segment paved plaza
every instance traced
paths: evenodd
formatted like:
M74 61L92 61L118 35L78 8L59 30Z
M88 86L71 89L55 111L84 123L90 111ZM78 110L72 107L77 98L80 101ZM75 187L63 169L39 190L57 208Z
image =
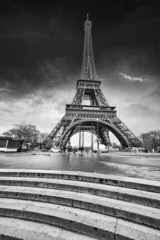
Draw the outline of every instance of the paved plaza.
M84 153L83 155L78 153L74 154L75 153L57 153L34 151L24 153L0 153L0 168L21 168L29 169L64 170L77 171L94 172L106 174L111 174L132 177L147 179L156 180L160 180L160 153L136 153L122 152L112 153L114 152L106 153L102 153L98 155L95 152L94 154L88 153L89 154Z

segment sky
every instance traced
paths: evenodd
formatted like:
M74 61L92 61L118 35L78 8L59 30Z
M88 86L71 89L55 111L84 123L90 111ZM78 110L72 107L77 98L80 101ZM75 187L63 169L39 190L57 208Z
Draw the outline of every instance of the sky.
M84 35L84 22L88 13L92 23L92 34L95 62L98 79L102 81L101 88L110 106L116 106L117 115L134 134L138 136L142 133L154 130L160 130L160 52L160 0L107 0L95 1L91 0L79 1L66 0L68 1L36 0L32 1L28 0L0 0L0 134L12 128L14 124L24 122L36 125L38 130L49 133L63 116L65 113L65 104L71 103L76 91L76 83L80 76L82 62Z

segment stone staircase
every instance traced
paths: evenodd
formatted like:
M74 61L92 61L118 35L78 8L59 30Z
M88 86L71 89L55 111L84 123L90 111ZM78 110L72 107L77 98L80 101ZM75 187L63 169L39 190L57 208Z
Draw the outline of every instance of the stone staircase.
M92 173L80 172L40 170L12 169L0 169L0 239L7 240L15 239L36 240L48 240L52 239L65 240L97 239L114 240L160 240L160 182L147 180L107 175Z

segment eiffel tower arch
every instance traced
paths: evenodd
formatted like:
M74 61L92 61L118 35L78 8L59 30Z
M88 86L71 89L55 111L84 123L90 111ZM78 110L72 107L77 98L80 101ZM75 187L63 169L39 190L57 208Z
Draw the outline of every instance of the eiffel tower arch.
M137 147L141 146L141 142L136 137L127 127L117 116L116 106L110 106L107 101L102 91L101 86L101 81L97 80L97 76L96 71L94 60L92 40L91 31L92 23L89 19L88 13L87 15L87 19L84 24L85 37L84 38L84 49L83 54L82 69L81 73L80 78L77 82L76 92L71 104L66 104L65 114L44 141L43 144L47 147L57 147L64 148L72 136L77 133L82 131L86 131L96 135L99 140L103 144L107 146L111 145L108 132L112 132L118 139L121 144L124 148L129 147Z

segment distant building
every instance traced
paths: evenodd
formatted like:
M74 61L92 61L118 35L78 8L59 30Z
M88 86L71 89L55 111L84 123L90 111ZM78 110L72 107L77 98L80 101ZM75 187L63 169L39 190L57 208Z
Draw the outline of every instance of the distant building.
M128 148L128 151L137 153L141 153L148 152L146 148L142 147L131 147L133 148Z
M22 146L24 142L24 140L20 139L14 139L11 137L2 135L1 137L0 135L0 152L21 152L22 150Z

